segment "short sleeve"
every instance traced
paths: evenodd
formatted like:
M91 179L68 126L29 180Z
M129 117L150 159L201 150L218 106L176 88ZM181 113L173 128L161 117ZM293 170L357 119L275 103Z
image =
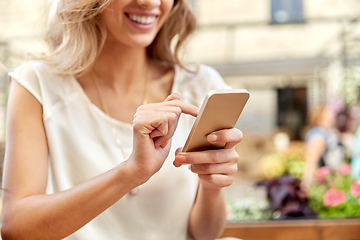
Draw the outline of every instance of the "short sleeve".
M39 81L39 75L37 72L36 68L32 66L27 63L25 63L13 71L8 73L9 79L10 81L14 80L16 81L26 89L42 104L42 98L41 89Z
M189 72L183 69L178 66L175 69L176 73L174 81L174 86L173 91L180 93L181 100L194 105L200 107L206 95L209 91L214 90L231 89L231 87L226 84L220 74L213 68L209 66L203 65L199 65L197 66L193 65L188 67Z
M313 127L315 128L310 129L308 133L306 134L305 138L305 142L309 142L313 137L317 136L323 138L326 143L328 136L328 135L325 131L317 127Z
M208 84L209 91L212 90L231 89L231 87L225 83L222 77L217 70L216 70L212 67L204 65L202 65L200 69L203 73L205 76L205 80Z

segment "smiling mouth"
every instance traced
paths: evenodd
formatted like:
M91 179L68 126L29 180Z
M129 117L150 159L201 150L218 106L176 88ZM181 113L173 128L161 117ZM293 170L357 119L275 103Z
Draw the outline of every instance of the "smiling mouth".
M157 16L142 16L134 14L129 14L125 13L125 14L131 21L144 25L149 25L155 22L157 18Z

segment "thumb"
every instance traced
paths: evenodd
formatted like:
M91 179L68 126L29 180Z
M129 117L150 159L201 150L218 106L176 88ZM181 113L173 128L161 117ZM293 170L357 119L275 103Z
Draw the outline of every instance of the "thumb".
M182 149L184 148L181 147L179 148L177 148L175 152L175 155L180 154L178 153L182 152Z
M180 97L178 93L173 93L169 95L164 101L165 102L175 100L180 100Z
M182 163L176 162L174 159L173 164L175 167L179 167L182 166ZM184 148L177 148L175 152L175 156L182 152L182 149Z

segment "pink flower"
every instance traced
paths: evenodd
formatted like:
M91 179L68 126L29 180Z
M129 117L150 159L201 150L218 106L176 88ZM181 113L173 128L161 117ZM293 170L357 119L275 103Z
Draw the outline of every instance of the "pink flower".
M353 197L359 197L360 195L360 179L356 180L352 183L352 184L350 188L350 191Z
M345 191L343 190L334 189L330 189L324 194L323 199L324 206L331 206L335 207L342 203L345 203L347 199L346 198Z
M319 182L322 183L326 181L326 176L331 173L331 169L329 167L325 166L318 168L316 172L316 175Z
M343 175L349 175L351 172L351 168L350 164L342 164L340 167L339 172Z

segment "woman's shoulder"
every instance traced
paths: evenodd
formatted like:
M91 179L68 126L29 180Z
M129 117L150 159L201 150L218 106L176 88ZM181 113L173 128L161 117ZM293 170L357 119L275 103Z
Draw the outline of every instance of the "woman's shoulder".
M58 101L61 96L70 95L68 94L74 91L73 84L69 80L70 76L63 76L55 73L50 70L45 64L40 61L27 61L12 71L8 73L9 79L10 81L15 80L26 89L42 104L52 102L48 104L52 104L54 101Z
M18 81L29 75L33 75L32 76L36 75L36 69L37 69L40 62L34 61L29 61L24 63L12 70L13 71L8 72L9 80L10 81L13 79L18 80Z
M9 80L14 79L20 82L20 83L25 82L30 82L35 80L39 82L45 79L49 79L50 78L54 80L55 80L62 77L61 76L52 72L45 64L40 61L31 60L24 63L19 66L12 71L8 73L9 79Z
M179 74L183 79L184 80L192 80L196 81L205 82L209 84L223 83L224 81L222 77L218 72L217 70L210 66L201 64L189 64L184 67L187 69L185 69L178 65L176 65L175 69L178 75Z
M41 91L41 84L39 80L40 78L41 80L42 71L42 67L43 69L42 63L38 61L27 61L21 65L16 68L12 71L8 73L9 81L9 82L13 81L13 80L17 82L30 92L38 101L42 104L43 101Z
M222 77L213 67L206 65L198 64L200 65L194 64L190 64L192 65L187 65L185 69L177 65L175 69L175 80L181 85L187 87L191 87L200 88L206 92L211 90L220 89L227 89L232 88L227 85Z
M187 102L195 105L200 106L203 100L207 93L211 90L227 89L232 88L226 84L221 76L213 67L205 65L201 65L191 64L192 65L187 65L185 69L179 66L180 65L175 66L175 73L174 86L173 90L179 93L182 99Z

